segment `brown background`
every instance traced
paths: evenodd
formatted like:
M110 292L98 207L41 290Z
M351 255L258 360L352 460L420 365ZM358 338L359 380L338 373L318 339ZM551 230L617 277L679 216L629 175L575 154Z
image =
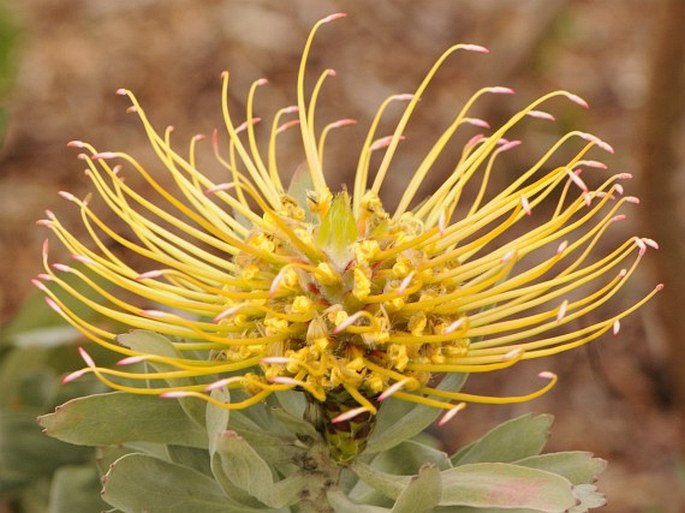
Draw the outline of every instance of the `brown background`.
M135 118L124 113L127 101L113 94L119 86L134 90L156 125L174 124L180 146L195 132L209 133L219 123L219 73L226 68L232 72L232 97L238 109L252 81L266 76L272 85L259 93L259 110L267 114L294 101L294 84L298 55L311 24L320 17L338 11L348 11L350 18L325 28L314 46L312 68L334 67L339 75L327 85L320 118L354 117L363 128L381 99L394 92L410 92L443 49L456 42L477 42L493 50L489 56L466 55L454 59L441 73L411 134L415 141L444 127L469 93L484 85L508 85L518 90L515 97L484 102L479 113L495 122L530 99L556 88L567 88L587 99L593 107L587 112L560 102L551 107L560 118L558 126L530 131L529 138L545 143L560 130L572 127L594 132L618 149L607 161L613 170L637 174L627 190L644 198L642 214L632 209L629 230L660 239L662 249L634 285L636 295L662 280L668 285L661 298L624 323L623 335L550 361L519 366L514 373L490 376L475 385L482 391L527 390L538 370L553 369L563 378L556 390L535 402L515 407L471 406L442 432L448 445L462 445L499 421L524 411L551 412L558 416L551 444L556 449L588 449L612 462L600 484L611 500L606 513L679 512L683 507L683 478L678 476L682 443L678 419L683 409L680 365L683 339L681 303L683 211L677 200L682 193L684 136L682 112L682 51L683 1L653 0L372 0L16 0L7 4L16 12L22 31L18 76L8 102L11 118L0 160L0 320L9 320L29 291L29 279L39 271L39 247L46 234L33 224L47 206L67 217L74 214L55 193L62 188L83 196L88 185L74 151L64 146L69 139L86 139L102 150L124 150L146 159L146 142ZM344 143L328 152L329 172L347 181L356 156L349 148L364 132L360 130L339 137ZM387 191L390 197L406 183L398 170ZM411 152L401 167L411 170Z

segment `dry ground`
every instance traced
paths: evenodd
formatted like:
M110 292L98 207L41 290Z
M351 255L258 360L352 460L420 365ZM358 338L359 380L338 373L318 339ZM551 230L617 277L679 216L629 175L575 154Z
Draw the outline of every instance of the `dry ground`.
M39 247L46 234L33 224L47 206L67 216L74 214L55 193L63 188L81 196L88 188L74 151L64 146L69 139L87 139L103 150L125 149L132 154L146 154L146 143L134 118L125 114L126 102L112 93L121 86L135 91L156 124L174 123L179 142L196 132L209 132L219 124L219 72L231 69L235 99L244 97L251 81L264 76L272 82L268 92L260 92L264 112L293 102L295 62L310 25L321 16L338 11L350 12L350 19L325 29L315 46L313 66L332 66L340 73L330 86L323 118L346 117L368 120L379 101L389 93L410 91L442 49L457 41L480 43L493 50L488 57L463 56L447 67L429 94L433 101L421 120L426 134L443 127L466 94L483 85L509 85L517 89L516 104L555 88L568 88L586 98L594 107L589 113L565 114L562 122L596 133L611 142L618 151L609 161L613 169L635 171L635 133L648 79L647 49L655 27L651 3L640 0L435 0L365 0L16 0L9 5L16 10L23 32L19 73L10 102L11 123L0 159L0 319L8 320L29 291L29 280L39 269ZM611 499L605 513L676 513L684 507L682 484L676 474L678 429L662 370L664 355L657 318L647 309L626 323L620 340L612 339L544 364L561 374L561 384L549 396L516 408L472 406L444 432L448 445L466 442L497 422L523 411L553 412L558 418L552 441L555 449L589 449L612 462L600 484ZM526 389L541 366L529 365L476 386L486 389ZM345 146L329 157L343 181L348 176L353 157ZM489 104L484 114L496 119L507 109ZM401 177L393 179L398 191L404 185ZM652 278L643 275L644 286L651 287Z

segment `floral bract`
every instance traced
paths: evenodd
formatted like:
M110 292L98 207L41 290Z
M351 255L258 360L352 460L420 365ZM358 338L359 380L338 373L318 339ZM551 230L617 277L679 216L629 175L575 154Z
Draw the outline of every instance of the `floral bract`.
M192 138L188 157L171 148L169 129L161 135L153 128L131 91L118 91L130 99L163 169L174 181L178 192L170 193L154 173L123 152L99 152L86 143L74 141L99 197L128 228L125 234L103 222L86 201L61 193L79 207L90 241L79 240L51 213L40 223L48 227L82 265L49 264L46 244L45 271L35 282L46 292L49 304L92 341L123 355L122 365L144 362L164 363L168 370L140 372L98 367L85 350L81 350L88 367L67 377L67 381L90 371L114 389L175 397L196 396L216 403L209 393L217 387L240 388L248 394L221 407L242 409L288 388L304 391L311 403L320 406L333 444L338 426L352 438L363 439L368 433L369 419L388 396L446 409L446 421L467 402L507 403L528 400L547 392L557 377L543 372L544 384L527 396L485 397L437 389L435 374L489 372L578 347L610 331L618 332L620 322L658 290L622 311L606 314L605 305L629 280L652 240L633 236L607 253L595 256L598 242L613 223L623 218L620 207L637 199L623 194L623 174L610 175L596 188L586 186L585 173L600 173L607 166L586 157L595 148L611 152L611 146L592 135L575 131L563 136L502 188L494 186L495 160L521 142L505 139L512 128L527 118L554 118L537 107L558 96L586 107L582 98L565 91L555 91L529 104L500 127L470 139L453 161L453 171L429 198L418 198L418 190L457 131L465 125L489 128L485 122L467 114L481 95L513 93L504 87L486 87L476 92L428 151L393 209L383 207L383 183L389 179L406 126L434 75L447 58L457 51L487 52L477 45L455 45L440 57L414 93L391 96L380 106L361 149L352 190L331 191L324 164L324 143L331 129L352 124L345 119L316 130L314 112L319 93L331 70L324 70L307 96L305 82L310 43L321 25L343 16L335 14L316 23L303 51L297 86L297 104L275 113L267 149L258 147L253 109L256 90L267 81L256 81L248 95L246 121L235 124L228 108L229 73L223 75L222 104L228 144L215 134L215 156L226 169L226 182L214 183L196 166L195 147L201 137ZM66 295L76 297L100 315L132 328L149 330L171 337L184 358L138 353L115 342L117 334L80 317L63 301ZM299 127L305 164L286 188L276 162L276 140L282 131ZM404 110L392 134L376 133L385 110L391 103L404 103ZM160 198L149 199L127 185L122 175L132 171L143 176ZM148 380L204 376L203 385L148 387ZM150 263L141 271L108 248L108 239ZM561 165L551 162L561 148L575 148L575 154ZM568 326L593 311L599 312L573 330ZM338 459L349 459L357 449L342 447ZM371 170L372 153L383 154L379 165ZM66 272L77 276L79 285L62 278Z

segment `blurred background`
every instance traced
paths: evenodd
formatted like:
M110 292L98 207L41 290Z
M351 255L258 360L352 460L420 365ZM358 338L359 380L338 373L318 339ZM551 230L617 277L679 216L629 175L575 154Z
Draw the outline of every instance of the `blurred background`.
M26 490L46 495L53 471L63 464L82 460L83 455L63 455L38 471L18 471L17 463L40 457L40 452L7 455L18 434L34 430L30 418L57 405L56 384L61 373L79 365L74 357L55 367L44 337L21 337L45 311L32 307L30 279L40 271L40 246L47 233L33 224L48 207L67 220L79 215L55 194L62 189L83 197L89 186L75 152L64 145L71 139L85 139L101 150L124 150L155 166L136 118L125 113L128 102L113 94L118 87L133 89L156 126L175 125L174 137L182 148L194 133L207 133L219 125L220 71L231 70L234 110L241 109L251 82L265 76L271 84L259 91L256 116L294 102L296 70L302 46L313 21L336 11L349 12L349 18L326 27L315 42L311 63L314 73L330 66L339 74L327 83L320 111L321 119L357 118L360 128L342 130L327 155L330 172L349 182L364 129L381 100L392 93L412 91L441 52L455 42L478 43L491 49L491 55L464 54L451 59L431 86L410 129L413 142L437 136L472 92L485 85L508 85L517 91L514 97L486 98L476 112L495 124L550 89L566 88L586 99L593 108L587 111L561 101L549 105L559 121L555 124L533 123L525 133L526 147L546 146L570 128L592 132L613 145L617 154L604 159L615 172L631 172L635 177L626 190L642 198L641 208L632 208L622 230L658 239L662 250L651 253L628 296L638 297L661 281L667 287L652 303L624 322L620 338L607 337L588 347L551 360L518 366L516 372L489 376L474 385L481 391L529 390L538 370L554 370L562 379L553 392L533 402L513 407L471 406L439 434L449 448L467 443L506 418L528 411L552 413L557 417L550 448L589 450L611 462L599 485L610 498L605 513L674 513L685 510L682 415L685 411L685 273L685 213L682 201L685 175L685 36L685 1L679 0L117 0L6 0L0 7L0 323L4 327L0 343L0 413L0 509L0 513L41 510L41 501L26 499ZM406 175L420 158L421 145L411 143L386 192L403 191ZM7 370L25 361L31 380ZM26 415L19 421L10 416L24 408ZM506 164L515 168L520 151Z

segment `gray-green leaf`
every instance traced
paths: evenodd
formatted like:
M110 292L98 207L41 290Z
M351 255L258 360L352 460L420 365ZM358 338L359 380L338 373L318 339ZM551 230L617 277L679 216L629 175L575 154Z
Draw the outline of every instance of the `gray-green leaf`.
M117 342L138 352L175 358L182 358L181 354L166 337L156 333L144 330L134 330L128 333L117 336ZM205 413L205 405L201 400L186 397L178 399L178 402L189 417L200 426L204 427ZM195 380L191 378L166 379L170 386L183 386L196 384ZM176 370L166 364L152 361L148 364L160 371Z
M464 465L441 472L443 490L440 505L449 506L467 506L483 508L517 508L530 509L546 513L562 513L577 504L573 495L571 483L563 477L552 473L506 463L478 463Z
M498 425L465 450L460 451L452 457L452 464L457 465L485 462L513 462L521 459L539 454L546 444L553 418L550 414L537 415L527 414Z
M441 413L439 409L432 407L394 399L391 397L384 402L378 413L376 426L369 439L365 453L369 454L387 450L415 436L423 431L435 421ZM444 390L458 391L468 376L464 374L448 374L437 388Z
M563 476L569 480L574 485L593 483L597 477L606 467L606 461L599 458L594 458L591 453L579 451L569 451L563 452L544 454L523 459L516 462L517 464L528 467L552 472Z
M114 445L129 442L143 441L206 448L208 442L206 432L188 418L177 401L164 399L154 396L139 395L120 392L101 393L71 400L56 409L54 413L41 416L38 421L48 435L73 444L94 446L103 445Z
M427 465L420 469L417 476L413 477L408 486L402 491L392 509L392 513L430 513L440 500L442 487L440 473L436 465Z
M260 513L271 510L250 508L236 503L224 495L218 484L211 478L197 471L140 454L129 454L116 461L103 479L104 485L102 496L105 501L125 513Z
M249 444L246 440L233 431L225 431L217 436L216 443L216 455L221 458L221 468L225 476L236 486L244 490L250 495L266 505L276 508L280 508L295 501L298 493L304 486L306 482L304 476L295 475L274 483L274 477L270 467Z
M60 467L55 473L50 488L50 496L48 513L73 513L101 511L106 505L101 499L99 492L101 488L99 474L93 464L77 466L73 465Z

